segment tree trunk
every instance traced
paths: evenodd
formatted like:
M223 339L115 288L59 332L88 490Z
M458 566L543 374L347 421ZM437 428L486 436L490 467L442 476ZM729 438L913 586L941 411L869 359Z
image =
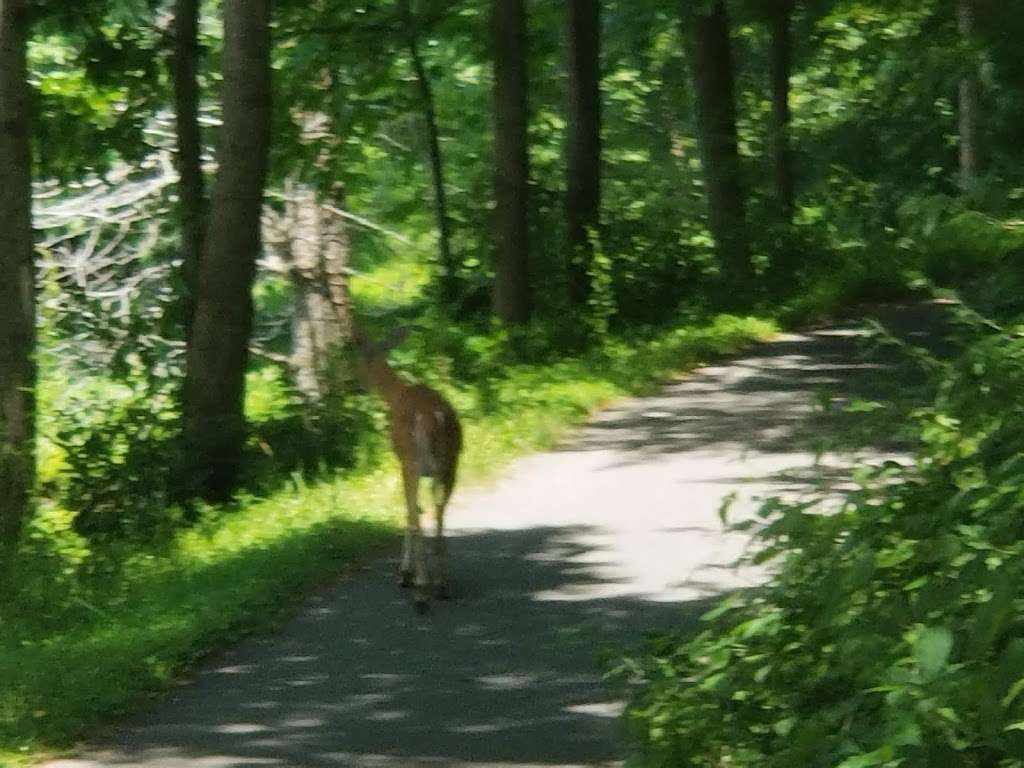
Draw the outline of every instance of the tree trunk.
M330 401L332 395L339 391L343 372L338 369L338 353L342 344L351 337L351 306L347 277L349 253L349 240L344 221L321 205L315 190L307 186L297 186L289 195L289 236L285 248L289 262L289 273L295 294L295 312L292 331L292 367L296 387L306 403L311 417L315 417L318 407ZM334 205L344 208L342 199L333 201Z
M792 0L778 0L771 10L770 22L770 73L772 97L771 133L770 142L773 156L775 197L781 217L788 223L792 220L794 201L794 172L789 137L790 110L789 103L789 89L791 66L791 50L790 27Z
M752 285L752 268L745 221L745 201L737 143L732 64L729 34L729 24L724 0L716 0L707 13L690 13L688 20L689 57L695 93L696 113L710 228L715 241L722 271L721 299L733 303L746 297Z
M205 250L200 264L192 333L188 350L185 392L185 436L194 490L211 500L228 498L238 479L245 436L244 387L252 320L252 287L260 241L261 212L268 153L270 127L269 0L224 0L223 101L223 123L217 173Z
M35 383L34 260L31 218L31 165L28 120L25 10L21 0L1 0L0 5L0 114L3 118L0 134L0 232L4 244L0 252L0 570L7 565L30 509L34 472L34 399Z
M428 141L428 149L434 193L434 203L439 239L439 254L442 271L441 294L442 301L450 307L454 302L457 292L457 268L451 246L451 222L448 214L447 199L445 187L443 158L440 145L435 103L432 87L419 51L417 30L411 7L411 0L402 0L401 9L413 68L422 101Z
M202 253L205 222L205 193L201 162L202 142L198 118L200 97L198 82L199 53L198 36L199 0L175 0L174 45L172 72L176 118L177 144L176 164L179 176L179 214L181 229L181 251L184 292L181 303L186 335L190 335L193 318L199 262Z
M974 54L975 36L975 7L974 0L958 0L958 26L962 42L970 52L966 58L964 73L959 84L959 137L960 185L963 190L969 189L977 178L979 171L979 85L977 71L977 62Z
M570 302L577 307L586 306L590 293L590 263L593 255L589 231L598 227L600 212L601 113L600 90L600 0L567 0L568 98L567 188L565 212L567 231L567 247Z
M492 0L492 36L494 48L496 143L496 173L495 178L497 247L495 268L494 309L499 319L507 325L524 324L530 317L528 198L526 23L524 0Z

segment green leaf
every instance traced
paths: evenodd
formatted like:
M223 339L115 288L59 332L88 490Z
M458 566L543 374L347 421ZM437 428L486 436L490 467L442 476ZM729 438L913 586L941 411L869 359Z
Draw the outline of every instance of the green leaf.
M736 501L738 497L736 492L734 491L728 494L723 498L718 510L718 516L723 527L728 527L729 524L728 519L729 512Z
M870 413L885 408L886 406L876 401L854 400L846 406L845 411L848 413Z
M793 729L796 723L796 717L788 717L776 722L773 726L775 733L781 737L786 737Z
M947 629L939 627L926 627L917 638L914 649L916 660L924 679L932 679L936 676L947 666L954 642L953 634Z
M868 768L886 763L895 758L895 751L893 746L889 745L885 745L872 752L847 758L836 768Z
M1024 689L1024 678L1020 678L1012 685L1007 694L1002 700L1002 704L1004 707L1008 707Z

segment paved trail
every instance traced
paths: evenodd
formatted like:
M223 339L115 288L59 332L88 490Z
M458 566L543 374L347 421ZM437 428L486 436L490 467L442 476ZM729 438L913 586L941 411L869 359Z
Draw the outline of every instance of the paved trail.
M815 452L851 430L849 413L814 414L824 391L838 403L859 398L886 400L903 393L912 373L897 371L892 356L864 355L850 326L779 338L732 362L699 371L649 397L619 403L557 450L517 461L494 487L459 493L450 514L454 600L420 619L394 584L395 561L379 562L317 597L277 636L246 641L203 669L192 682L125 725L106 745L51 764L51 768L111 766L229 768L284 766L379 768L523 768L620 765L623 757L619 702L601 679L602 661L637 643L646 631L687 626L721 592L758 583L761 573L729 567L747 543L745 537L723 533L717 513L722 496L737 491L736 516L751 513L756 495L805 493L845 479L844 461L831 454L816 465ZM892 435L877 430L865 437L864 450L875 458L900 449ZM926 325L927 309L889 309L886 314L905 331Z

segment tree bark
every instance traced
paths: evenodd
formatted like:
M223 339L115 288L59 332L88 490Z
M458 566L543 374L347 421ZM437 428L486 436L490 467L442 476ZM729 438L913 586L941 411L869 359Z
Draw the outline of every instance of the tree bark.
M963 190L968 190L977 178L979 171L979 85L977 71L977 62L974 54L975 36L975 0L957 0L958 27L963 43L971 53L966 57L965 70L959 84L959 139L960 185Z
M457 293L457 267L451 247L451 221L449 217L444 177L444 169L433 89L419 50L417 29L411 6L411 0L402 0L401 8L411 60L422 102L428 142L428 150L434 193L435 215L438 229L440 265L442 269L441 292L442 301L450 306L454 303Z
M496 173L495 177L496 215L496 250L494 300L495 315L506 325L517 325L528 321L531 309L529 275L527 107L526 22L524 0L492 0L492 36L494 47L494 88L496 131Z
M199 53L198 38L199 0L175 0L174 43L172 73L176 119L177 145L176 164L179 176L179 217L181 229L181 251L184 292L181 302L186 338L190 335L194 313L199 263L202 254L206 212L205 193L201 159L202 141L198 119L200 98L198 82Z
M790 110L789 99L791 64L791 48L790 25L793 0L778 0L771 10L770 23L770 72L772 99L772 110L770 142L773 156L775 197L781 217L788 223L792 220L795 193L794 172L789 136Z
M695 94L697 125L702 161L710 231L714 237L722 271L721 298L732 304L743 298L751 287L753 275L745 219L745 201L737 142L732 61L729 33L729 23L724 0L716 0L708 12L690 12L687 20L689 56Z
M293 345L291 360L296 387L309 407L310 417L339 390L343 372L337 368L338 353L343 343L351 337L352 315L347 276L349 252L348 233L343 219L322 207L314 188L298 184L290 193L287 214L291 229L286 246L289 273L295 294L295 312L292 331ZM332 200L335 206L344 208L344 199Z
M600 0L567 0L568 104L567 185L565 209L570 302L577 307L586 306L590 293L590 263L593 257L590 231L598 228L600 213L601 115L600 84Z
M22 0L0 0L0 113L3 119L0 129L0 234L4 242L0 252L0 570L5 568L16 545L24 522L30 510L34 471L35 314L34 303L34 257L31 218L31 166L28 113L25 10Z
M185 434L194 491L211 500L228 498L238 479L245 436L244 389L252 321L252 289L257 255L260 250L260 224L270 133L269 0L224 0L223 101L223 123L217 173L205 250L200 264L192 333L188 349L184 408Z

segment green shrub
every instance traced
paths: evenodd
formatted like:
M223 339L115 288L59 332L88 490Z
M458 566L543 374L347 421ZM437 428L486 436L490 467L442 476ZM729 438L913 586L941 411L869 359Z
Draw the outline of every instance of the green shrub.
M75 529L89 535L108 534L131 535L160 528L164 525L168 496L168 466L173 455L177 418L171 386L156 387L140 375L126 383L117 383L97 377L90 377L65 388L46 414L44 428L48 441L60 450L61 460L57 469L48 468L60 503L67 508L77 510Z
M958 214L935 227L930 237L926 239L926 271L932 278L944 283L960 283L968 279L984 277L991 269L1001 267L1006 260L1013 259L1016 263L1024 253L1024 229L990 217L975 211L967 211Z
M649 653L623 666L638 686L628 715L648 766L831 768L1024 765L1024 513L1024 338L1001 333L975 344L947 376L935 408L921 415L922 451L913 466L860 472L859 489L848 495L838 510L826 514L812 504L767 503L756 520L737 527L758 526L756 561L776 563L778 573L764 589L728 597L705 617L705 627L695 638L663 637L653 641Z

